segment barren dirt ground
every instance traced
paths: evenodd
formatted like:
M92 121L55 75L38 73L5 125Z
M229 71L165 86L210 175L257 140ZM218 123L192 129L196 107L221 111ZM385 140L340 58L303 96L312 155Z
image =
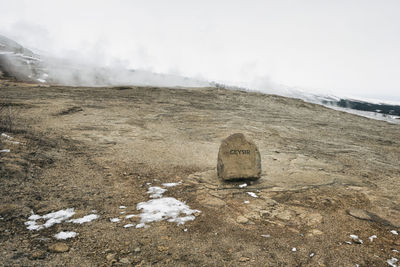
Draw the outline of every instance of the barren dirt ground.
M8 110L3 115L12 117L14 125L2 125L2 131L22 144L15 144L2 137L0 149L11 149L0 154L0 264L6 266L234 266L362 266L389 266L387 260L400 257L400 228L400 126L364 118L297 100L276 96L211 88L183 89L132 87L100 88L43 87L2 82L0 86L0 104ZM221 182L216 175L217 154L221 140L236 132L243 133L257 144L262 158L262 179L239 188L243 182L231 183ZM125 218L126 214L139 214L135 205L149 200L148 187L182 181L178 186L168 188L164 195L183 201L193 209L199 210L194 220L181 225L165 221L150 223L148 228L122 227L128 223L137 224L139 217ZM67 208L75 208L74 219L95 212L100 218L84 224L62 223L37 231L30 231L25 224L32 212L41 215ZM74 239L56 240L53 235L61 231L74 231L79 233ZM64 252L58 252L51 245L59 245ZM363 242L351 239L350 235L357 235ZM120 222L110 222L110 218L120 217ZM247 192L254 192L257 197L250 196Z

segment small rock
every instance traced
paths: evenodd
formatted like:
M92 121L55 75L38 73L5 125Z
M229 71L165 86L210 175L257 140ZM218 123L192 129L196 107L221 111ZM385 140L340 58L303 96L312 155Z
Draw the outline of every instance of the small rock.
M135 253L140 253L141 252L141 248L140 247L136 247L134 250Z
M168 247L164 246L159 246L158 245L157 250L161 252L166 251L169 249Z
M309 231L306 236L309 237L317 236L319 235L323 235L323 232L317 229L313 229Z
M59 242L54 244L53 244L48 247L48 249L50 252L61 253L67 252L69 249L69 248L65 243Z
M110 253L111 254L107 254L106 259L107 261L111 261L115 260L115 258L116 254Z
M245 217L240 215L241 216L238 216L236 220L238 222L236 223L244 224L248 223L249 220Z
M240 257L239 262L246 262L250 260L250 258L246 257Z
M129 264L132 262L127 258L122 258L118 261L124 264Z
M32 260L40 259L44 259L46 256L46 252L44 251L36 251L34 252L28 257Z

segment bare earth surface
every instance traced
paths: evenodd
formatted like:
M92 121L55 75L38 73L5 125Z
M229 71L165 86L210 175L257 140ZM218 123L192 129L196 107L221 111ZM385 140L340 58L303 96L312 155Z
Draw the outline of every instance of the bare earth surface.
M0 147L12 152L0 152L0 264L6 266L210 266L357 266L389 266L387 260L400 257L400 228L400 125L368 119L297 100L276 96L211 88L181 89L132 87L102 88L41 87L30 85L7 83L3 81L0 85L0 103L13 118L14 125L10 130L4 124L2 131L22 144L15 144L2 136ZM217 155L221 140L236 132L243 133L257 144L262 158L262 179L239 188L243 182L227 183L219 180L216 173ZM140 214L135 205L149 200L148 186L161 186L167 182L182 182L176 186L166 188L165 197L173 197L200 211L195 214L195 219L182 225L166 221L148 223L149 228L122 227L127 224L139 224L139 217L125 218L129 214ZM95 212L100 218L87 223L79 224L63 222L38 231L30 231L25 224L32 212L41 215L73 207L76 219ZM65 240L56 240L53 236L61 231L76 231L78 236ZM362 241L352 239L349 235L357 235ZM121 222L111 222L110 218L120 218ZM256 193L253 198L248 192Z

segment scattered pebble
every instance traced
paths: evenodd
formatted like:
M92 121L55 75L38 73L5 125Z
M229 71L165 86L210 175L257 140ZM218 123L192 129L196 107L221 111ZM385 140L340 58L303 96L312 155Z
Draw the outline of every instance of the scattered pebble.
M189 230L186 228L182 231L187 232Z
M269 238L272 236L269 234L265 234L261 235L261 237Z
M240 185L239 184L239 188L242 188L247 187L247 184L245 183Z
M292 249L292 252L296 252L297 250L294 246Z
M125 214L125 211L121 211L120 214Z
M316 254L312 253L308 256L311 258Z
M353 242L347 241L345 241L345 243L351 245L352 243Z
M70 249L69 248L65 243L59 242L60 243L56 243L49 246L48 249L50 252L61 253L66 252Z
M110 218L110 222L120 222L121 220L122 219L116 218Z
M127 258L122 258L118 261L124 264L130 264L131 263L129 259Z
M120 209L126 209L126 206L119 206Z
M134 224L127 224L122 227L127 228L135 226Z
M391 230L390 232L395 235L398 235L398 232L395 230Z
M243 204L249 204L251 202L247 200L243 202L245 203Z
M250 260L250 258L246 257L240 257L239 260L239 262L246 262Z
M374 239L378 237L375 235L373 235L369 237L370 242L373 242L373 238Z

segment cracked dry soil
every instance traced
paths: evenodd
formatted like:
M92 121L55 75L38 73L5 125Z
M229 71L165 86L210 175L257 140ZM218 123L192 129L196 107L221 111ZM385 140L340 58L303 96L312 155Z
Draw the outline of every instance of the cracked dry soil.
M298 100L271 95L209 88L179 89L144 87L92 88L52 86L44 87L9 82L0 84L0 102L14 111L14 127L8 134L23 144L17 145L1 140L0 149L10 149L11 153L0 153L0 264L6 266L267 266L386 266L388 259L400 257L400 237L390 231L400 231L400 126L356 116ZM243 133L257 144L262 157L262 178L243 187L238 186L244 182L228 183L218 180L216 173L217 154L221 140L235 132ZM149 228L122 227L124 223L138 223L138 217L124 219L126 214L136 214L136 204L148 200L147 189L150 182L153 186L181 181L180 185L169 188L164 195L174 197L201 211L194 220L178 226L166 221L151 223ZM24 224L32 211L40 215L66 208L75 208L75 218L97 211L98 219L82 225L58 224L40 231L29 231ZM77 231L77 237L61 241L55 240L54 235L61 231ZM124 222L111 223L110 218L120 217ZM362 244L351 239L352 234L363 240ZM125 215L121 213L120 205L126 206ZM378 237L370 241L372 234ZM249 196L252 191L257 197ZM64 248L57 252L56 247Z

